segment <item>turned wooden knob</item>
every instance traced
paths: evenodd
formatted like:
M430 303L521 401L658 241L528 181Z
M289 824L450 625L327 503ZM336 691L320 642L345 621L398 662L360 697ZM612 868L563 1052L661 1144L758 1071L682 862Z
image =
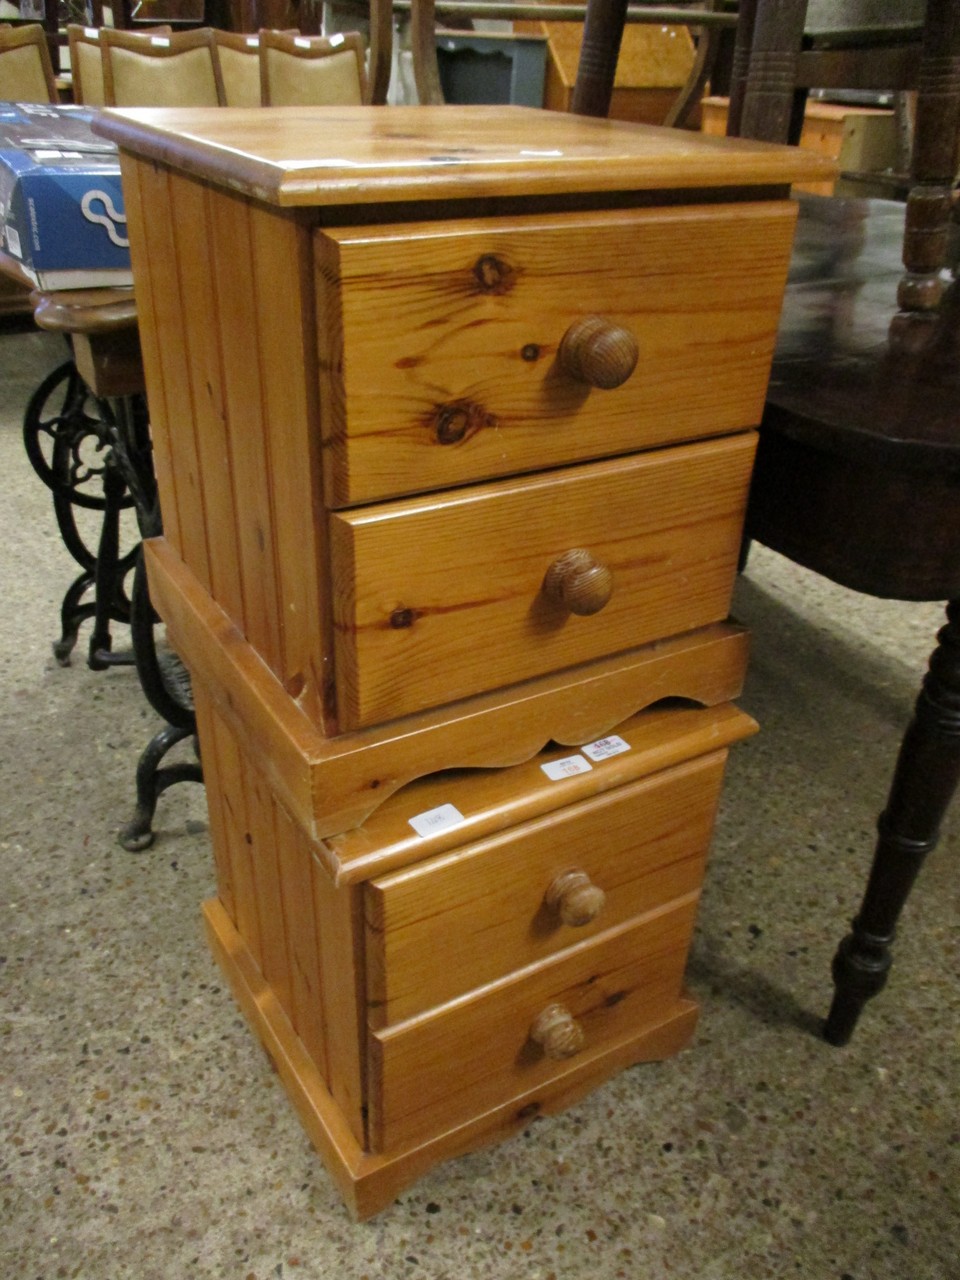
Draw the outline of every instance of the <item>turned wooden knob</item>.
M636 338L628 329L602 317L588 316L573 323L563 336L558 352L558 362L565 373L575 380L602 389L613 389L623 384L633 372L638 360L639 350Z
M572 869L557 876L548 887L545 897L546 905L556 912L564 924L575 927L585 926L597 918L605 905L606 897L602 889L592 883L588 875L580 869Z
M542 1048L546 1057L557 1060L572 1057L584 1047L585 1035L582 1026L562 1004L550 1004L536 1018L530 1028L530 1038Z
M543 591L547 598L579 616L587 616L600 612L612 596L614 584L612 571L605 565L595 559L589 551L577 547L566 552L551 565L544 578Z

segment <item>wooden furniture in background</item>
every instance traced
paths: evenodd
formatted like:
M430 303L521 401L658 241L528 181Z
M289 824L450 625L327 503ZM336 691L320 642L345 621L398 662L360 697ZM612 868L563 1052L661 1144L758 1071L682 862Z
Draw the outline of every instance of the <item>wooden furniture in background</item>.
M70 53L73 101L79 105L101 107L106 104L104 81L103 59L100 38L101 28L69 24L66 28ZM143 36L169 36L172 30L168 24L136 32Z
M261 83L259 49L261 40L256 33L233 31L229 32L217 29L214 33L214 37L224 94L224 105L230 107L252 107L261 105Z
M0 100L30 102L51 102L59 102L46 31L40 24L15 25L3 23L0 27Z
M129 288L100 288L96 289L62 290L50 293L35 291L33 296L35 320L40 328L68 336L77 368L86 385L95 396L109 400L143 394L144 387L134 292Z
M730 134L778 141L798 139L808 90L891 90L916 88L919 79L923 29L916 3L880 4L859 11L857 5L840 0L832 5L832 16L824 3L809 7L833 19L808 32L806 0L741 0L730 88ZM748 77L750 81L749 105L746 100Z
M898 124L894 110L834 104L807 100L798 146L829 157L837 163L841 176L837 182L804 185L799 189L808 194L832 195L838 192L855 195L875 194L862 189L870 175L896 170L898 157ZM729 99L706 96L701 103L703 132L717 136L726 136L729 107ZM857 190L852 189L843 177L844 172L857 175Z
M888 206L850 201L810 204L795 308L788 308L764 419L747 533L854 590L902 600L953 600L899 756L863 904L834 961L835 996L824 1031L838 1045L849 1040L864 1004L886 984L896 923L924 859L937 843L940 824L960 777L960 511L957 499L960 458L957 283L943 293L960 123L960 3L945 0L927 5L920 62L906 67L918 87L912 185L904 218L884 243L877 220L890 217ZM784 79L803 21L804 2L770 7L761 0L755 16L754 39L763 56L748 59L741 128L771 136L771 119L787 128L792 85Z
M112 0L113 26L118 29L135 30L157 24L171 24L180 27L199 27L212 22L214 16L207 11L218 8L216 0L212 3L208 0Z
M83 26L78 24L68 24L67 33L69 50L73 100L75 104L99 107L105 106L103 66L100 42L100 28Z
M19 263L0 249L0 328L6 320L8 326L20 327L20 323L27 317L32 317L33 309L32 297L33 283L20 268Z
M224 94L212 29L206 28L159 35L103 28L100 39L102 53L105 103L110 106L223 106Z
M543 107L547 50L546 41L542 36L510 32L494 34L439 30L436 34L436 56L444 101L448 103L492 103L499 102L538 107Z
M367 101L364 42L358 33L340 33L330 37L302 35L290 32L263 30L260 34L261 103L265 106L359 105Z
M120 145L165 534L147 550L153 599L193 676L219 892L206 911L213 948L353 1211L367 1216L435 1161L516 1130L630 1063L675 1053L692 1033L695 1010L682 977L725 748L753 727L729 702L742 685L747 637L725 620L738 557L743 510L795 220L788 184L822 171L824 161L799 152L501 106L281 109L226 112L107 113L99 127Z
M379 26L389 11L410 15L410 39L415 82L419 103L437 105L444 101L436 57L436 17L452 26L457 22L483 18L510 19L518 32L529 28L540 34L544 22L561 25L580 24L586 18L584 41L590 41L589 24L596 20L596 5L573 3L525 3L521 0L506 5L486 0L392 0L392 6L374 0L373 9ZM683 125L696 107L712 69L722 33L734 28L736 15L722 11L719 0L703 0L703 3L678 7L626 4L619 0L601 0L617 12L620 32L625 21L660 29L666 23L681 24L684 31L698 31L697 54L685 83L672 100L664 119L668 124ZM573 109L582 114L606 114L606 95L612 88L616 62L616 49L602 67L591 65L603 85L604 110L593 110L582 96ZM591 43L591 54L605 53L594 39ZM380 38L383 49L389 49L389 35ZM371 50L378 48L371 23Z
M61 70L60 61L60 0L35 0L31 5L21 4L14 0L14 4L19 9L20 17L4 16L0 23L0 29L10 30L38 24L43 28L46 38L48 54L54 76L59 76Z
M693 68L696 54L690 30L685 27L657 25L627 25L624 30L608 116L612 118L655 124L664 122ZM518 29L544 35L548 42L548 59L544 104L549 109L567 112L571 109L584 28L582 23L571 22L516 23Z
M881 231L891 208L866 201L809 199L796 262L796 295L790 294L763 420L746 533L845 586L882 597L953 600L899 756L862 907L834 960L835 995L823 1032L836 1045L849 1041L865 1003L886 984L896 923L924 859L937 843L939 826L960 779L960 528L956 498L958 466L957 283L944 291L960 132L960 2L930 0L921 31L913 4L906 21L894 11L881 14L880 28L846 32L844 48L803 48L807 0L741 0L727 129L735 134L779 142L799 136L806 87L918 88L911 187L903 219L902 272ZM615 50L623 22L606 0L594 0L606 21L597 25L599 61L605 45ZM580 68L600 107L604 88L588 63Z
M82 623L92 620L87 662L97 671L126 658L112 653L111 622L129 622L129 603L124 591L124 577L131 570L134 556L120 553L121 510L131 505L127 478L134 470L150 474L146 414L128 415L126 402L144 390L132 289L99 288L48 292L34 289L19 261L0 251L0 278L25 287L33 319L40 328L65 336L74 356L50 372L33 393L25 408L23 431L26 453L38 476L51 491L54 512L65 547L81 570L65 593L60 610L61 633L52 650L58 662L68 666ZM99 521L90 521L90 512L100 512Z

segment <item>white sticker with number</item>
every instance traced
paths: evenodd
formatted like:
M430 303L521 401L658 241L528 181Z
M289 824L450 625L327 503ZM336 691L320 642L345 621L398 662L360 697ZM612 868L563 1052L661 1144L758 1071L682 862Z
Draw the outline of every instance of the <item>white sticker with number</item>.
M465 821L464 816L458 811L454 805L448 803L417 815L409 820L409 824L421 838L425 838L460 825Z
M630 744L617 735L611 735L586 745L581 749L591 760L600 761L612 756L631 750Z
M557 780L591 771L593 766L581 755L575 755L543 764L540 769L552 780Z

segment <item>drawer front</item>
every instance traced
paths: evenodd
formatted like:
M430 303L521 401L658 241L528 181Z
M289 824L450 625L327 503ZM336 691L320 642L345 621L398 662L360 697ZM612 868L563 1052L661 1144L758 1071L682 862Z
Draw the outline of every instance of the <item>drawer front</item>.
M706 625L726 617L737 561L755 437L747 434L451 493L330 516L338 712L344 729L367 726Z
M321 406L327 503L338 507L726 433L760 421L797 211L789 201L477 220L319 232L315 242L318 268ZM596 386L600 357L574 342L560 351L564 336L592 316L629 332L636 344L637 366L620 386ZM618 355L612 375L624 374Z
M700 888L726 756L725 750L684 764L369 883L365 889L369 1019L376 1026L399 1022L542 960Z
M669 907L564 953L552 961L430 1013L370 1034L368 1059L371 1138L375 1151L400 1147L469 1119L530 1089L548 1085L571 1061L589 1061L669 1015L681 995L683 974L696 911L697 895L689 895ZM545 1010L559 1004L582 1032L582 1045L572 1058L552 1058L530 1033Z

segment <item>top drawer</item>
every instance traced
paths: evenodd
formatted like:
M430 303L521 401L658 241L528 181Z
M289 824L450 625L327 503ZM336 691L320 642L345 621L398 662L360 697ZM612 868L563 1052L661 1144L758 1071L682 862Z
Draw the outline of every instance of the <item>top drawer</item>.
M339 507L741 429L760 420L797 211L790 201L765 202L451 221L317 232L321 406L327 502ZM600 317L600 344L614 330L627 330L611 376L622 377L632 342L637 350L637 366L621 385L605 389L591 384L609 365L574 338L579 324Z

